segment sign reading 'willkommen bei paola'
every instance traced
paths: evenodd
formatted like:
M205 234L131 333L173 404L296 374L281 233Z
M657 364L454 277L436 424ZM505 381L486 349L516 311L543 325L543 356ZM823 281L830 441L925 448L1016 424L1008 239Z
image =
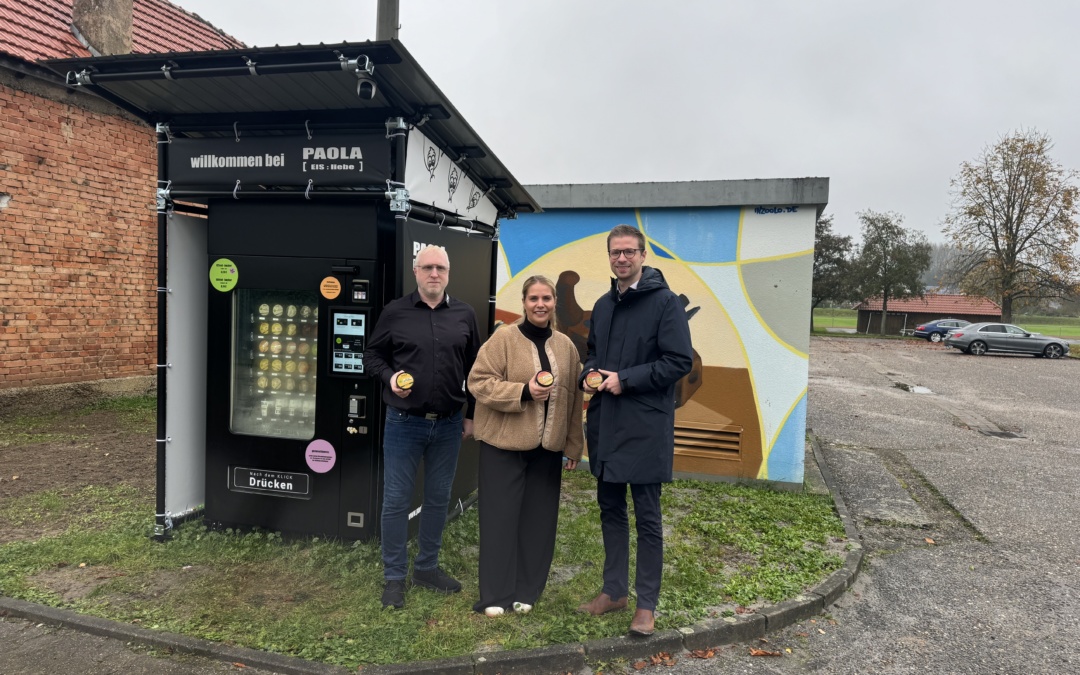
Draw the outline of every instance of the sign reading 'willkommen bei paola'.
M348 187L374 185L383 185L390 176L390 143L383 134L352 134L348 135L305 136L257 136L233 138L175 138L167 147L169 176L174 186L188 185L234 187L237 180L244 184L258 185L307 186L310 179L314 186Z

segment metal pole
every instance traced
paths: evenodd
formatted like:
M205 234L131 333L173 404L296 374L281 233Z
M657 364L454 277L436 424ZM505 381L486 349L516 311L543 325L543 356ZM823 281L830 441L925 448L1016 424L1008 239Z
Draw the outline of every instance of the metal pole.
M399 19L399 0L378 0L377 7L377 15L376 40L380 41L394 39L398 39Z
M156 420L156 515L152 538L158 541L165 541L170 535L170 526L166 510L166 447L167 356L166 332L167 328L167 253L168 209L166 200L159 198L157 214L157 255L157 358L156 379L157 397ZM168 132L159 128L157 136L157 170L158 186L167 185L167 157L169 138Z

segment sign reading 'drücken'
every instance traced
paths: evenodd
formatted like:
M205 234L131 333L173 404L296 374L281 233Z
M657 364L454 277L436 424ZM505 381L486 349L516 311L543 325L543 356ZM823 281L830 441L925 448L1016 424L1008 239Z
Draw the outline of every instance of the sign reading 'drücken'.
M237 180L241 181L241 190L245 184L307 187L309 179L316 186L348 187L352 186L383 185L390 176L390 145L384 134L352 134L327 136L258 136L234 138L175 138L167 147L169 178L175 186L190 185L227 187L233 189Z

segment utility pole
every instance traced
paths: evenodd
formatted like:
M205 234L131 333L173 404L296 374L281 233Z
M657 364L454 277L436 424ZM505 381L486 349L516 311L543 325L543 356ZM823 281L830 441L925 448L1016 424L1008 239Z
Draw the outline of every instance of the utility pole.
M376 40L381 40L398 39L399 19L399 0L378 0L377 5L377 21Z

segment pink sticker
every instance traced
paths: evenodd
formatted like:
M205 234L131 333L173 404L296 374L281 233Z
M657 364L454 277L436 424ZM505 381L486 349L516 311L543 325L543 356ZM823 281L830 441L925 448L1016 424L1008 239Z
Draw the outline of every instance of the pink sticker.
M311 470L317 473L325 473L331 470L334 466L336 462L336 453L333 447L328 441L321 439L316 439L309 443L306 449L306 460L307 464Z

